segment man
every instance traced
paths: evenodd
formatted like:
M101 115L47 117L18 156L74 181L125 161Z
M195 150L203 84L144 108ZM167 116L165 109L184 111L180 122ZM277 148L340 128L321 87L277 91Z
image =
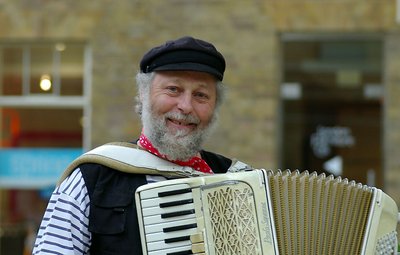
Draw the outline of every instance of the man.
M140 64L140 71L137 75L138 94L136 110L141 116L143 128L140 137L136 143L139 148L181 166L189 167L194 171L202 174L225 173L232 164L232 160L217 154L202 150L202 144L214 127L217 119L217 112L223 98L224 90L222 82L225 66L224 58L211 43L191 37L183 37L154 48L145 54ZM55 190L50 200L38 233L33 254L142 254L134 197L135 189L144 184L165 179L161 176L128 173L96 163L79 164Z

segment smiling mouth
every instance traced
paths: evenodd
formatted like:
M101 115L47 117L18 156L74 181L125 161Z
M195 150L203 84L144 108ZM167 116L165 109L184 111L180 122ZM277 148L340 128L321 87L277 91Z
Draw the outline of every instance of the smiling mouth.
M168 118L167 120L175 126L181 127L184 128L193 128L197 126L197 124L196 123L192 123L188 122L190 123L180 120L179 120Z

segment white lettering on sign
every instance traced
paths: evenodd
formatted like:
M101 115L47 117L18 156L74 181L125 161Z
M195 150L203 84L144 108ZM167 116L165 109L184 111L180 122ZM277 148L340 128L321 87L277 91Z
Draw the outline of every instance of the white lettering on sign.
M383 86L380 84L366 84L363 89L364 97L368 99L378 99L383 98L384 94Z
M300 83L283 83L281 87L281 95L283 99L290 100L296 100L301 98L302 96L302 88Z
M338 126L332 127L318 126L316 132L311 135L310 142L313 151L316 157L323 158L327 156L331 153L332 147L344 148L353 146L355 143L355 139L351 132L351 129L347 127L342 127Z
M330 159L323 164L324 169L332 174L336 176L338 176L342 175L343 171L343 161L342 157L338 156L336 156L331 159Z

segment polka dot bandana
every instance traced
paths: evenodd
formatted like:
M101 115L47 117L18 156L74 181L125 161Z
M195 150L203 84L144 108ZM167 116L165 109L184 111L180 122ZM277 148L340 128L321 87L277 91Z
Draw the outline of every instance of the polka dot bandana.
M138 143L145 149L151 153L157 156L167 160L181 166L187 166L193 168L194 170L209 174L213 174L213 171L205 161L199 157L194 157L190 159L187 161L173 160L169 160L166 155L161 154L152 144L144 134L142 133L139 139Z

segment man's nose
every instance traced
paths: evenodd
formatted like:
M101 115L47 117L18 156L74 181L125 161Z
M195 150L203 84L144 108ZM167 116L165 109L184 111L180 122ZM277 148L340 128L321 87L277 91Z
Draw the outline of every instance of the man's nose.
M187 114L191 113L193 108L192 101L192 95L189 93L183 93L179 98L178 106L177 106L180 111L185 114Z

